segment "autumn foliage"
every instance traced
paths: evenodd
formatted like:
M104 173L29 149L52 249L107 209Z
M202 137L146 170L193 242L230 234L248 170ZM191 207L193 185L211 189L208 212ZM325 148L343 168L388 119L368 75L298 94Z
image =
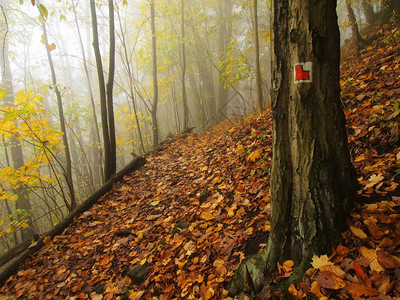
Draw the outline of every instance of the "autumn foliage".
M146 165L127 176L89 210L74 220L73 224L60 235L51 240L47 239L44 247L32 257L1 287L0 292L5 298L50 299L115 299L120 296L126 299L231 299L224 287L245 255L257 252L265 246L270 228L269 181L269 169L272 157L271 117L268 111L261 115L226 121L208 131L199 134L193 133L183 139L180 134L175 134L175 141L148 155ZM400 199L399 195L400 171L399 133L400 91L400 48L397 30L388 27L382 30L375 43L363 52L346 57L342 64L342 77L343 101L348 122L349 139L351 154L359 175L360 186L358 204L348 221L349 229L343 234L344 240L338 247L325 255L315 256L301 283L290 286L287 292L297 299L397 299L400 295ZM293 261L279 262L273 281L279 283L290 276L296 266ZM141 281L128 273L137 265L145 266L146 275ZM271 291L265 298L286 296ZM393 41L387 39L393 35Z

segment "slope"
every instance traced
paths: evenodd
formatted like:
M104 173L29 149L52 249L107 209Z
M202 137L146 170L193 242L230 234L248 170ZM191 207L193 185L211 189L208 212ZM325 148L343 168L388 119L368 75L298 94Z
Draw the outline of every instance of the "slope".
M224 287L243 257L258 251L266 245L269 229L269 168L271 160L271 119L269 111L257 116L251 116L243 120L228 120L206 132L189 134L186 138L178 138L147 156L147 163L140 169L129 174L89 210L76 218L71 226L53 239L47 239L44 247L24 263L19 269L0 289L0 299L129 299L230 299ZM348 120L350 148L360 181L359 203L349 219L349 230L344 233L344 242L328 256L315 257L312 266L301 283L288 290L294 297L356 299L395 299L400 296L400 232L399 165L400 57L399 34L396 28L387 27L380 32L374 44L364 52L347 56L342 65L343 100ZM278 282L291 275L293 264L289 261L281 263L274 280ZM272 292L264 298L285 296Z

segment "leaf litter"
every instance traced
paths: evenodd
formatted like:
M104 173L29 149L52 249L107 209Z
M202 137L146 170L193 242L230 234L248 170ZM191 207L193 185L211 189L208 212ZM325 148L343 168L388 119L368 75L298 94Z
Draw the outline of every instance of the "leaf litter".
M255 253L263 248L270 228L269 179L268 172L272 158L271 116L269 111L257 116L251 116L243 120L228 120L209 130L199 134L193 133L180 140L180 133L175 134L175 141L148 155L146 165L127 176L105 195L88 211L77 218L62 234L46 242L44 247L24 263L19 269L0 289L1 297L11 299L149 299L231 299L224 287L245 255L246 244L252 240L257 241L251 252ZM400 295L400 201L399 193L400 159L399 149L400 47L398 43L385 43L382 38L393 33L393 28L383 27L375 43L361 53L347 56L342 62L342 93L349 135L349 143L353 161L359 175L361 201L351 213L348 230L343 234L344 240L330 255L315 256L301 283L289 287L288 292L298 299L398 299ZM279 280L290 277L296 264L290 261L278 263ZM146 276L138 279L127 274L136 267Z

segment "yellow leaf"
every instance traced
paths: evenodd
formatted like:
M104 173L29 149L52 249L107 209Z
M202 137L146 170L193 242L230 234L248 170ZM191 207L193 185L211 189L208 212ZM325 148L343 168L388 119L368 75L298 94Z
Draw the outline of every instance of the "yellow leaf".
M379 175L374 174L370 177L369 182L365 187L365 188L369 188L374 186L380 182L384 179L384 175L383 177L380 173Z
M323 255L318 257L317 255L314 255L312 259L312 260L311 264L314 268L319 269L322 267L327 266L332 266L333 264L333 263L329 261L329 259L327 255Z
M245 150L242 144L240 143L239 143L236 148L236 150L237 154L241 155L242 154L246 151Z
M208 221L214 219L214 216L210 213L205 211L201 213L200 218L202 218L204 220Z
M250 154L247 158L247 161L251 161L254 162L261 157L260 153L256 150Z
M361 239L363 239L367 238L367 236L363 230L359 228L352 226L350 226L350 229L355 236Z
M337 276L343 279L346 275L346 271L345 273L339 266L335 265L330 265L328 266L323 266L319 268L322 271L329 271L333 273Z
M88 237L94 234L94 232L96 231L92 230L87 232L84 234L84 237Z
M378 262L376 251L376 250L367 248L362 246L360 249L360 253L369 261L370 265L371 271L375 271L379 273L382 272L386 271L385 270Z
M235 214L235 212L237 208L237 204L235 203L234 203L231 208L228 209L228 216L234 216Z
M52 51L56 49L56 45L53 43L49 45L49 50Z

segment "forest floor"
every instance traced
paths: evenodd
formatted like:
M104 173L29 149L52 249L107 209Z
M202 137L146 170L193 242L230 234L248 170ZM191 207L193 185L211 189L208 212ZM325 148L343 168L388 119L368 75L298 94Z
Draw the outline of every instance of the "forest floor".
M271 115L269 111L259 115L248 116L244 119L228 120L205 132L190 134L184 138L177 133L173 142L148 155L146 165L127 176L89 210L81 215L60 235L46 241L45 246L22 265L16 273L0 289L0 299L136 299L231 299L224 287L243 258L265 247L270 229L269 176L268 172L272 158ZM349 146L360 185L358 201L348 220L348 230L343 233L343 243L326 255L315 257L302 282L288 289L296 299L400 299L400 131L400 31L387 26L380 30L371 46L360 52L354 51L342 57L342 98L348 123ZM291 275L293 266L291 261L279 263L279 271L273 276L277 282Z

